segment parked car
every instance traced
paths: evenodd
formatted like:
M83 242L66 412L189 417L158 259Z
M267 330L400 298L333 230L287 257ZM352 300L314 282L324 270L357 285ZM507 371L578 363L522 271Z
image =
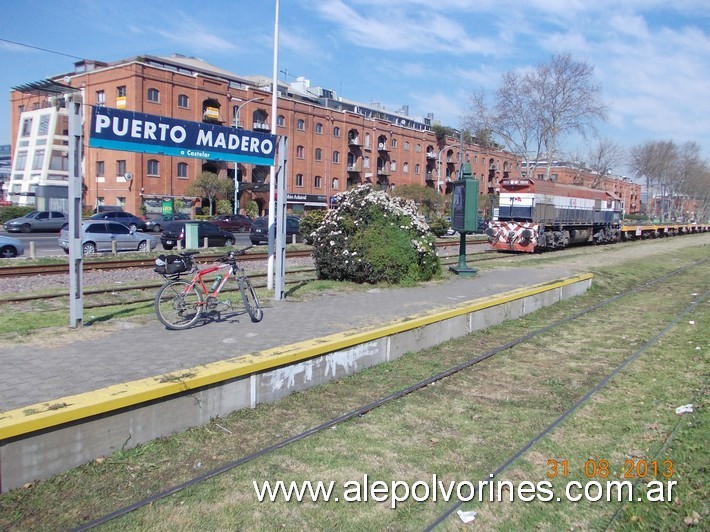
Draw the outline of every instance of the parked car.
M252 223L250 233L250 239L253 245L257 245L263 242L268 242L268 217L261 217L255 219ZM287 240L290 242L294 234L298 238L300 235L300 221L298 217L289 214L286 218L286 232Z
M19 256L24 254L24 244L18 239L2 235L0 235L0 258L10 258Z
M82 223L82 247L84 255L105 251L112 251L114 241L118 251L148 251L157 247L157 238L152 235L136 231L121 223L103 220L87 220ZM58 243L65 253L69 253L68 225L60 231Z
M28 233L32 231L45 231L50 232L60 230L63 225L68 222L68 218L67 214L57 211L33 211L24 216L6 221L4 224L5 231L12 232L19 232Z
M144 220L130 213L122 211L108 211L106 212L100 212L89 217L89 220L101 220L118 222L123 224L134 230L146 231L146 224Z
M222 229L232 232L238 232L242 233L249 232L253 219L245 215L237 214L230 215L220 215L214 218L208 220Z
M161 232L164 227L169 223L173 221L186 220L190 220L190 215L179 213L175 213L171 215L161 214L148 217L145 222L146 230L147 231Z
M186 245L186 226L191 225L196 225L198 232L198 245L202 247L206 237L208 247L221 246L233 246L236 241L235 236L231 232L221 229L211 222L205 221L175 221L168 224L163 231L160 239L164 250L170 250L177 246L178 241L184 249Z

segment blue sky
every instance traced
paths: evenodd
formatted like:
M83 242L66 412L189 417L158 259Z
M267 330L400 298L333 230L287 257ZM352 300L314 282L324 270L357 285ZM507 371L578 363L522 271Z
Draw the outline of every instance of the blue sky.
M549 61L554 54L569 53L574 59L592 64L610 110L609 121L600 127L600 134L627 148L648 140L697 141L704 157L710 159L710 11L706 0L519 0L280 0L278 78L288 82L300 75L351 100L380 103L393 112L408 104L412 117L431 113L445 125L459 127L473 90L495 91L501 72L526 69ZM0 144L10 143L9 88L72 70L75 57L111 61L143 54L167 56L176 53L193 56L240 75L272 75L275 0L124 0L118 3L101 0L4 0L0 38L66 54L61 55L0 41L1 85L6 100L0 103ZM565 145L569 154L588 152L589 142L570 138Z

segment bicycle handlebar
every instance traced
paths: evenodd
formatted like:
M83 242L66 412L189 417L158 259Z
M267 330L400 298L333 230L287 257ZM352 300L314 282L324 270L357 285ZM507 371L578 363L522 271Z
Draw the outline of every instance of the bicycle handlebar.
M230 250L225 256L219 258L218 261L223 262L228 262L235 259L236 255L244 255L247 250L251 249L254 245L251 245L241 249Z

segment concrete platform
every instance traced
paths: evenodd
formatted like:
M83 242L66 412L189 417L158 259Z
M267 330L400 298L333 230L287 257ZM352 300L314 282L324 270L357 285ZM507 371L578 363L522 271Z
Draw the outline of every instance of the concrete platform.
M591 275L568 276L572 273L561 268L544 270L514 268L412 288L379 290L325 295L308 302L293 303L286 300L266 309L264 321L253 325L245 314L233 314L186 331L167 331L154 319L142 324L129 322L100 333L84 330L53 348L26 346L0 349L5 370L0 377L0 492L36 479L42 479L104 455L207 422L210 418L278 399L290 393L394 359L407 352L419 350L532 311L586 291L591 284Z

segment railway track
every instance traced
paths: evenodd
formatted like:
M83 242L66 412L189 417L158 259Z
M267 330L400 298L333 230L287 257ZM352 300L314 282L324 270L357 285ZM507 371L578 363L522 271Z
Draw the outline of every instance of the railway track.
M154 300L155 291L166 281L156 278L157 280L123 285L116 285L106 288L94 288L88 287L83 290L83 295L90 298L85 307L90 308L108 307L123 304L148 302ZM35 293L11 294L7 297L0 298L0 305L13 303L56 300L68 297L68 290L62 290L54 293L41 292ZM286 272L285 285L292 285L304 282L316 281L315 267L299 267ZM515 259L516 255L484 254L477 254L468 258L467 262L473 264L494 260ZM116 296L114 295L127 292L141 293L146 291L146 296L132 296L129 301L117 301L115 297L111 297L109 301L90 301L94 297ZM253 283L255 288L266 288L267 272L250 272L249 276ZM457 264L459 255L446 255L441 257L441 266L445 267ZM149 261L145 264L140 264L134 267L148 266L153 268L153 262ZM302 252L301 257L309 256L311 252ZM239 291L235 289L225 289L224 292ZM262 259L266 260L265 254Z
M193 477L181 483L166 487L159 491L78 526L75 530L84 531L123 517L134 511L154 504L186 489L191 488L244 466L253 461L264 457L312 436L366 415L375 410L418 393L432 385L466 372L481 363L527 343L594 313L602 313L611 304L640 292L655 289L657 285L700 264L695 263L651 279L644 283L580 310L568 314L516 338L494 347L474 357L429 376L404 388L353 409L294 435L265 444L253 451L204 473ZM708 298L709 293L697 294L691 304L670 317L663 326L649 333L650 338L638 348L629 349L617 360L609 364L599 381L578 391L565 405L562 411L549 418L549 422L521 444L517 444L487 466L491 470L490 479L498 477L514 463L563 422L596 396L613 379L629 365L664 338L671 329ZM460 501L438 510L435 519L426 526L425 530L432 530L443 524L464 503Z
M0 278L6 278L37 275L47 275L69 273L69 267L68 262L63 261L59 263L51 264L14 265L0 267ZM93 260L85 260L83 264L84 271L91 271L125 269L131 268L154 267L154 256L137 259ZM206 252L196 257L197 263L205 263L210 262L225 254L219 253ZM268 253L251 253L242 258L242 260L267 261ZM288 252L288 256L292 258L299 258L311 256L311 250L293 250ZM447 241L437 242L437 247L443 249L458 246L459 240L449 242ZM469 240L466 245L473 245L486 244L488 240Z

